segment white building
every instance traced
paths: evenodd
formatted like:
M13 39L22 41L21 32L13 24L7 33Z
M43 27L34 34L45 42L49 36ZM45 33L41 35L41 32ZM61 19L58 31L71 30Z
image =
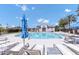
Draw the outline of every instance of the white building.
M51 32L55 31L55 27L53 25L45 24L47 23L43 23L37 26L38 32Z

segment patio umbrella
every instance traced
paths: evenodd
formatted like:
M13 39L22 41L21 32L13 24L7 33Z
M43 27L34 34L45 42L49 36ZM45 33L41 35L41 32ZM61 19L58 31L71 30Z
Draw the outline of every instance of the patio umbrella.
M27 20L25 19L25 15L23 15L22 20L22 35L23 41L23 45L25 45L25 38L29 37L28 36L27 27Z

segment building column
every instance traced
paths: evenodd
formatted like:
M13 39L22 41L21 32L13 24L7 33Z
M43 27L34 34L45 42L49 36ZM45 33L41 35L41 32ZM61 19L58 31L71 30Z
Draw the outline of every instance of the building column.
M46 28L46 33L48 31L47 26L45 26Z
M73 34L75 34L75 30L73 30Z
M41 27L41 33L42 31L42 25Z

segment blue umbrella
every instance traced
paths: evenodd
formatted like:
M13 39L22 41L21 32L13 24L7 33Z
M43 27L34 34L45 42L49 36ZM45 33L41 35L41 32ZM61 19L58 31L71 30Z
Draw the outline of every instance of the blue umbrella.
M25 15L23 15L22 20L22 33L23 43L25 46L25 38L29 37L28 36L27 27L27 20L25 19Z

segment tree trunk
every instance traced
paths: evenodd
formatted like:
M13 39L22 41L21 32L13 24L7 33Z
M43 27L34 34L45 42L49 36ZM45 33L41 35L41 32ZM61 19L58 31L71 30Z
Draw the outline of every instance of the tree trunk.
M70 32L70 18L69 20L69 34Z

